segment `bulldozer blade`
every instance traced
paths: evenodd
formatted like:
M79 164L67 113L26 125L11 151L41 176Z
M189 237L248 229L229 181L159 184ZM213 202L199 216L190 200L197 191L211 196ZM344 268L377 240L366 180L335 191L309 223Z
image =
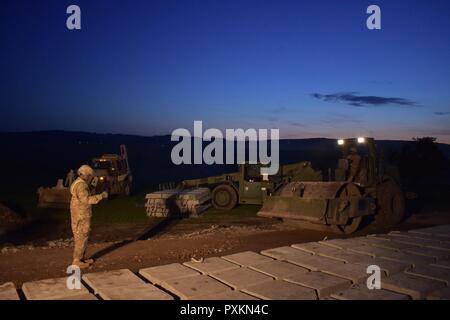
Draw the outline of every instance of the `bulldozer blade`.
M68 188L40 188L38 192L39 195L38 208L47 208L64 209L68 209L70 205L71 194Z

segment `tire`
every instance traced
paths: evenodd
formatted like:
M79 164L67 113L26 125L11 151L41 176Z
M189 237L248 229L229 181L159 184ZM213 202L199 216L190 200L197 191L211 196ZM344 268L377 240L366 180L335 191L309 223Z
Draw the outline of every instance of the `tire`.
M377 213L375 217L375 221L378 227L386 227L390 228L393 227L402 221L405 215L405 199L402 191L400 187L394 180L389 180L379 185L377 189L377 196L378 208Z
M358 230L363 220L362 216L357 217L349 218L345 225L332 225L331 228L334 232L342 234L352 234ZM348 183L344 188L339 191L339 197L345 198L350 197L357 197L362 196L357 186L352 183Z
M223 184L214 188L212 195L212 203L214 208L222 210L231 210L236 206L238 198L235 189L229 185Z

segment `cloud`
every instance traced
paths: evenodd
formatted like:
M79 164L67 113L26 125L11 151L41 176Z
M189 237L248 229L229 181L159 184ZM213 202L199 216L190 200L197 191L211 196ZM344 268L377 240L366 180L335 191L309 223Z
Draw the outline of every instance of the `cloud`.
M450 115L450 112L434 112L434 114L439 116Z
M299 122L295 121L288 121L288 125L298 127L305 127L305 125Z
M416 102L407 99L394 97L368 96L360 96L353 92L346 92L342 93L328 94L313 93L311 97L328 102L341 102L346 103L353 106L360 107L373 107L387 105L397 105L405 107L413 107L417 106Z

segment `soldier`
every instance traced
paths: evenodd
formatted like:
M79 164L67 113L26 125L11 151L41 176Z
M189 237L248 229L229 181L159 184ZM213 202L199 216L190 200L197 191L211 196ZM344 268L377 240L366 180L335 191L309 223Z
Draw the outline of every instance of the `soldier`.
M70 205L71 215L71 225L74 237L74 249L72 265L76 265L81 268L87 268L93 263L92 259L84 260L89 235L92 212L92 205L95 204L108 197L107 191L102 193L103 194L90 195L89 186L94 176L94 171L89 165L83 165L78 170L78 178L71 184L70 191L72 196Z
M355 178L359 172L360 169L361 157L358 153L356 148L355 147L351 147L350 149L350 153L347 157L347 159L350 162L349 173L348 181L354 182Z

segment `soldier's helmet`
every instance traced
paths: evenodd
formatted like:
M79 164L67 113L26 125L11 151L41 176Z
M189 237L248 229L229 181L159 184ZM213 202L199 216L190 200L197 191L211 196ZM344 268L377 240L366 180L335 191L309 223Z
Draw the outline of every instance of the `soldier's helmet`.
M351 154L356 154L357 152L357 148L355 147L351 147L349 151L350 151Z
M78 170L78 175L81 176L94 176L94 170L88 165L82 165Z

